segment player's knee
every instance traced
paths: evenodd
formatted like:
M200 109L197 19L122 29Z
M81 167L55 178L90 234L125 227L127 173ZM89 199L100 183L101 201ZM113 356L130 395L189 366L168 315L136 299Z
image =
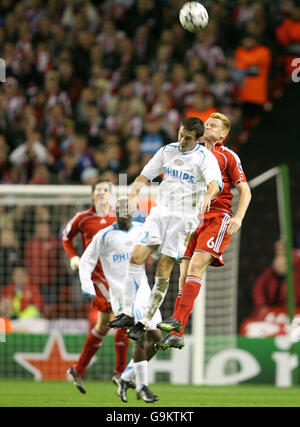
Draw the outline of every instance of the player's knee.
M161 257L157 267L156 276L159 277L164 278L168 278L170 275L174 264L174 260L171 258L167 257L163 258Z
M103 336L107 334L110 328L107 324L107 323L106 319L99 318L95 326L95 329L98 334L103 335Z
M191 275L193 275L198 277L202 277L203 273L204 273L205 267L200 263L194 263L191 265L190 266L188 274Z
M96 325L95 328L96 332L101 335L104 336L107 334L110 328L106 325L100 324L101 325Z

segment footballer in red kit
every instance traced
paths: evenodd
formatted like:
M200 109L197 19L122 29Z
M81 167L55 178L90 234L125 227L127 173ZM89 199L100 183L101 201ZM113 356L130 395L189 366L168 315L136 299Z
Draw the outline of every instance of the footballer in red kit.
M77 264L79 265L79 259L74 244L74 239L79 233L82 237L82 253L86 249L95 234L102 229L114 223L116 218L112 210L105 216L99 216L96 212L94 205L89 210L77 213L71 221L67 225L63 233L63 246L70 260L71 269L75 271L78 269ZM104 275L100 261L99 260L92 275L92 279L95 285L97 296L95 304L99 311L104 312L111 312L109 301L108 290L109 289L108 284Z
M74 239L77 235L81 235L82 239L82 254L97 232L111 225L116 221L116 217L109 202L112 195L112 183L105 181L100 181L92 185L92 194L93 206L89 209L85 211L77 213L69 222L66 226L63 232L63 246L70 260L70 266L73 271L78 271L79 267L80 257L77 253L74 244ZM96 324L89 334L85 342L79 359L76 365L69 368L68 373L74 380L74 384L82 394L87 392L83 380L85 371L91 360L101 346L104 338L110 328L107 323L114 318L110 303L109 286L102 269L100 261L99 260L92 274L92 279L94 283L96 294L93 304L98 311L98 315ZM114 339L115 345L116 359L113 382L118 381L118 377L126 367L129 343L129 339L125 336L127 331L125 328L117 330Z
M233 151L225 147L222 142L217 142L211 150L217 159L222 174L223 184L223 188L217 196L211 201L210 211L204 215L204 219L202 223L198 228L190 241L185 254L185 258L192 258L194 251L202 251L210 253L214 258L210 265L218 267L224 265L224 263L222 255L231 241L232 235L227 232L227 223L232 217L232 201L233 195L231 190L237 183L248 183L239 158Z
M205 121L204 146L213 153L217 159L222 174L223 188L211 202L209 209L204 215L200 215L201 220L199 226L189 242L180 268L179 291L175 304L174 312L170 318L157 325L158 329L171 333L155 346L157 350L165 350L171 347L180 348L184 347L183 333L197 297L203 283L203 275L209 265L217 267L225 265L222 255L230 243L233 234L240 229L251 199L251 192L239 158L233 151L225 147L223 143L229 133L231 124L228 118L220 113L214 113ZM237 210L233 216L232 209L232 195L231 190L234 186L237 190L239 195Z

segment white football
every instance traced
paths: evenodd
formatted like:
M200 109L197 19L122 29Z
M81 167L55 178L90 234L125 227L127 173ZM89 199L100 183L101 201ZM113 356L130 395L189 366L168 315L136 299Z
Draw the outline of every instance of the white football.
M180 22L184 29L192 33L194 33L204 28L208 25L209 18L208 13L205 7L200 3L196 1L192 1L184 4L184 5L181 9L179 14L179 18Z

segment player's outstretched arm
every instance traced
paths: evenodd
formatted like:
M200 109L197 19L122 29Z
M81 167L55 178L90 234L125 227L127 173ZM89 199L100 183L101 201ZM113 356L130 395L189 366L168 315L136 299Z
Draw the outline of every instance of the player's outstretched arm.
M96 295L96 294L93 282L91 278L93 270L96 266L100 252L98 239L96 234L91 242L82 255L80 259L79 268L79 274L81 285L83 295L87 297L92 297Z
M137 198L141 190L146 184L148 182L148 178L141 174L135 180L130 191L129 197L129 203L133 205L132 208L133 210L137 210L138 207Z
M241 182L235 185L239 193L239 198L238 207L236 212L234 216L229 220L227 228L227 233L229 234L233 234L237 232L240 228L245 215L251 200L251 191L249 185L245 182Z
M204 214L208 212L209 212L212 199L218 194L220 190L220 186L219 182L215 181L212 181L208 186L207 192L206 193L203 199L200 204L200 213Z

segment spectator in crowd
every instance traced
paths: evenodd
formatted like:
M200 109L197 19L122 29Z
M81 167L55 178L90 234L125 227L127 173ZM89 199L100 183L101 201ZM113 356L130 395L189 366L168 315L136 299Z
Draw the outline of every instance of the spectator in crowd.
M152 155L156 153L160 148L169 143L170 143L170 139L166 131L163 129L162 118L161 116L152 114L148 114L146 118L145 125L141 137L141 154L146 154L151 153Z
M190 117L197 117L203 121L204 122L209 118L211 114L218 111L214 106L214 101L212 97L208 97L208 95L205 99L204 96L200 93L196 93L193 98L193 102L191 108L188 108L185 113L185 118Z
M142 159L141 150L141 142L139 138L135 137L129 137L126 141L125 145L126 154L124 159L125 161L123 173L126 173L127 175L128 184L131 184L142 169L141 163Z
M228 69L225 65L221 65L216 68L214 74L215 78L214 82L210 86L211 92L215 99L219 109L224 110L222 109L227 106L231 107L234 103L233 97L234 89L234 83L230 78L230 74Z
M93 161L91 151L88 146L88 140L87 136L82 133L76 133L74 137L72 145L70 149L75 156L76 160L76 166L81 173L85 168L93 166Z
M162 91L157 97L156 101L152 107L151 112L154 116L160 116L162 120L162 127L167 133L171 140L176 139L179 125L181 120L181 115L179 111L175 106L172 96L167 91Z
M250 119L256 118L262 114L263 108L269 100L268 87L268 81L271 62L271 53L270 49L262 44L253 36L247 36L242 39L242 43L237 49L235 53L235 66L237 70L241 72L242 80L237 89L237 98L242 104L245 116L252 118Z
M16 236L14 230L7 228L1 229L0 250L1 269L0 282L0 287L10 282L12 278L12 272L15 266L20 264L21 260L21 254Z
M282 48L282 58L284 65L286 74L289 79L292 73L295 68L295 63L293 66L293 60L300 57L300 4L292 9L290 17L286 17L282 22L276 29L276 35L278 42Z
M41 317L43 310L43 298L38 286L31 281L25 268L22 265L18 264L14 268L11 281L2 288L1 292L0 313L6 317L11 318L27 319Z
M42 2L10 2L10 7L1 6L0 44L1 56L6 62L7 79L0 89L0 134L6 138L7 148L1 148L2 182L21 183L32 182L32 172L37 166L38 176L42 171L45 177L37 182L79 183L81 174L86 167L93 167L103 155L98 153L98 146L105 147L107 134L115 131L118 135L122 161L126 147L121 143L132 136L140 138L148 124L145 117L150 113L162 117L163 129L171 139L176 136L176 127L189 109L203 111L214 106L212 94L217 106L232 118L237 112L237 101L246 116L251 116L246 125L251 125L252 116L261 116L264 107L269 100L268 91L270 77L271 46L275 62L278 46L289 65L292 57L297 56L299 7L294 7L289 11L282 9L283 21L279 21L278 6L268 1L263 6L260 2L248 0L213 2L210 6L210 19L207 28L193 35L183 30L178 20L178 10L185 2L181 0L156 1L150 0L119 0L96 2L90 0L61 2L49 0ZM82 163L79 159L77 134L87 134ZM34 150L30 141L29 157L23 140L32 140L28 135L28 123L34 123ZM97 166L99 173L115 174L124 164L120 164L116 170L109 160L106 170ZM209 105L201 106L201 95L208 99ZM21 167L14 158L17 153L23 159ZM243 131L236 133L236 138L245 140ZM234 67L229 63L235 49ZM131 173L138 169L131 163ZM45 180L47 168L50 176Z
M287 293L286 274L287 270L286 263L286 257L284 251L284 243L280 240L275 243L275 256L271 265L265 269L255 281L252 292L254 308L259 310L265 307L270 307L275 306L284 308L286 305ZM294 250L293 254L294 276L295 302L296 306L300 307L300 258Z
M11 178L10 171L10 164L8 156L9 148L7 141L5 137L5 136L0 134L0 183L10 183Z
M84 169L82 173L81 174L81 180L82 184L87 185L92 185L99 181L100 178L99 177L100 175L98 169L97 169L93 167L89 167L85 169Z
M198 56L205 64L207 68L208 72L213 73L217 65L225 64L225 57L224 53L222 49L217 42L218 32L218 28L217 23L214 19L210 19L207 27L203 30L199 31L196 35L195 42L190 49L189 48L186 54L186 60L190 60L190 58L194 56Z
M60 246L58 238L51 233L49 222L37 222L35 225L35 231L33 236L26 241L24 251L24 263L29 275L31 281L37 285L38 285L43 295L45 304L53 303L57 297L58 291L57 287L58 283L60 259Z
M99 112L99 109L97 105L96 101L88 103L86 112L87 116L86 121L80 124L80 128L88 137L88 146L93 148L97 147L101 142L100 134L101 136L101 130L104 126L104 119Z
M20 145L12 151L9 157L9 160L11 163L19 168L25 182L30 180L32 175L33 168L38 165L43 163L47 163L48 159L48 155L46 147L42 144L41 140L41 136L36 130L33 123L32 127L31 125L26 128L26 139L24 143Z

